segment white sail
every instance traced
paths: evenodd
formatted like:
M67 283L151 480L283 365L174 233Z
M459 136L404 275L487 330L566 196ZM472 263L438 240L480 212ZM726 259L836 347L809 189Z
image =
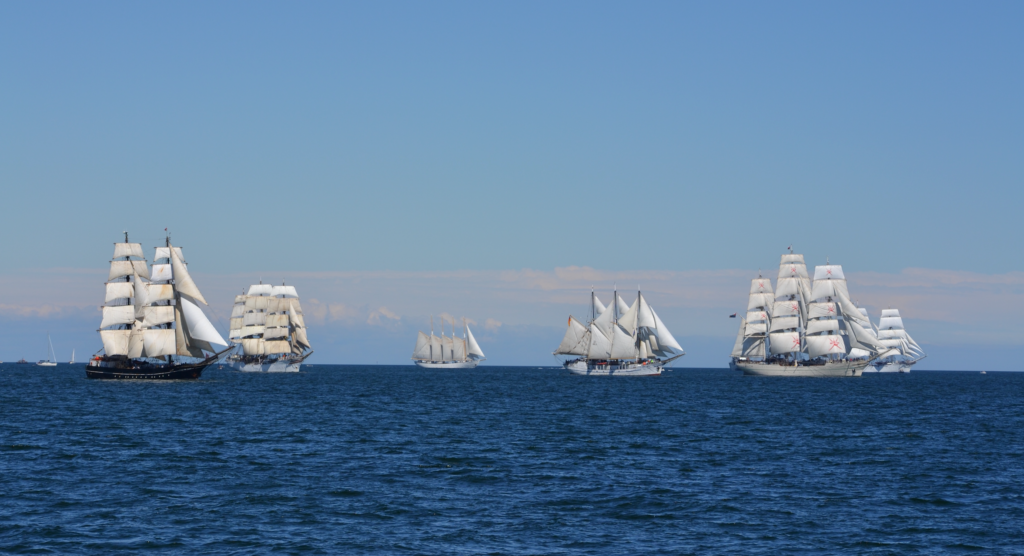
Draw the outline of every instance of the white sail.
M836 317L838 316L835 303L827 302L816 302L810 304L808 308L808 319L831 317Z
M869 324L868 320L860 311L849 299L847 295L843 292L837 292L837 298L841 310L844 317L850 320L854 320L864 324Z
M847 322L850 335L851 346L866 351L880 352L885 350L887 346L880 341L870 332L855 321ZM853 355L851 350L851 357L864 357L864 355Z
M130 332L129 336L128 349L127 353L125 355L130 358L135 358L147 357L152 356L146 352L144 344L144 330L140 328L133 328Z
M731 355L731 356L735 358L743 357L743 347L746 325L745 319L740 318L740 325Z
M157 357L176 354L175 333L174 329L147 329L143 331L144 347L147 357Z
M262 355L265 353L264 348L264 341L262 338L254 339L249 339L247 338L242 340L243 352L246 355Z
M229 328L234 329L241 329L244 325L244 318L231 318L229 322Z
M770 345L770 352L774 355L789 353L800 352L801 348L800 332L774 332L769 335Z
M170 259L170 249L167 247L156 247L154 255L154 261L162 259ZM182 251L180 247L173 247L173 249L181 260L184 261Z
M274 287L270 284L264 284L252 284L247 292L249 296L269 296L273 295L273 291Z
M271 298L260 296L254 296L252 297L248 297L245 302L245 308L247 311L268 310Z
M596 295L592 294L592 308L594 316L600 315L604 313L606 309L605 305L598 299Z
M798 317L794 316L786 316L784 317L775 317L771 322L770 331L774 332L783 330L796 329L800 327L800 321Z
M142 281L138 274L133 273L132 278L132 282L135 293L134 304L134 315L137 320L143 318L146 306L150 304L147 293L146 284Z
M243 325L254 325L277 326L283 326L276 321L272 324L268 324L268 314L263 312L249 312L244 314L243 319ZM285 325L287 325L287 316L284 314L286 321ZM279 315L272 315L275 317L279 317Z
M165 301L169 301L174 299L174 290L172 285L168 284L146 284L146 299L150 304Z
M618 314L621 315L625 314L629 309L629 305L616 293L615 295Z
M186 266L176 251L171 250L171 264L174 275L175 287L176 291L180 294L186 295L208 306L208 304L191 277L187 270ZM185 317L187 321L189 317L186 312Z
M163 306L148 306L142 308L142 316L143 326L150 328L164 324L174 322L174 306L165 305Z
M132 282L107 282L106 287L105 304L118 299L126 299L134 296L134 286Z
M268 340L264 339L264 354L286 354L292 352L291 344L287 341L283 340Z
M242 304L237 304L233 306L232 311L230 318L234 319L235 318L239 318L243 317L246 311L244 300Z
M271 295L275 296L279 296L289 298L297 298L298 296L297 292L294 286L288 285L284 285L280 286L273 286L272 290Z
M651 311L654 318L656 325L655 335L657 336L659 345L662 351L667 351L674 350L683 353L683 349L670 332L658 316L652 306Z
M610 359L635 359L637 356L636 341L635 337L620 326L617 325L613 327L613 334Z
M653 329L657 329L658 325L654 315L653 309L647 302L641 293L638 292L638 299L639 303L637 317L637 327L644 327Z
M289 336L290 330L286 327L275 327L271 328L266 328L262 337L266 340L285 338Z
M249 337L261 335L265 332L265 326L259 325L254 325L250 326L246 326L241 329L241 333L243 337Z
M792 277L788 277L784 278L778 278L777 287L775 294L777 299L783 297L794 296L798 296L802 295L802 286L800 278Z
M305 328L303 315L293 307L288 312L290 323L297 328Z
M466 325L467 341L467 354L469 358L476 359L484 359L485 355L474 337L470 328Z
M837 331L840 329L838 320L832 319L817 319L808 321L806 328L806 334L812 334L829 331Z
M903 339L907 338L907 334L905 330L901 329L883 329L878 331L877 338L886 340L893 339Z
M200 358L204 356L201 348L196 345L192 345L194 340L189 337L184 317L180 307L175 306L175 333L176 355L187 356ZM212 346L202 342L212 351Z
M768 313L765 311L747 311L745 318L749 321L768 321Z
M881 311L881 317L885 318L886 317L900 317L899 311L895 309L886 309Z
M631 333L637 328L637 319L640 300L639 296L630 307L625 311L627 312L621 314L617 322L619 326Z
M891 329L896 330L904 330L904 324L901 317L897 315L898 316L889 316L881 318L878 327L879 331Z
M773 305L772 314L775 318L791 316L800 316L801 314L800 305L798 301L784 300L786 301L776 301Z
M136 257L144 260L144 256L141 244L137 243L115 243L115 248L113 258Z
M184 297L179 298L182 313L188 326L188 332L192 338L224 346L229 344L222 337L198 306L188 299Z
M442 356L444 361L454 361L453 350L453 342L451 337L442 336Z
M765 343L764 338L756 337L746 337L744 341L743 353L745 357L752 358L763 358L765 355Z
M104 348L104 352L108 355L127 355L129 344L129 337L132 331L130 330L100 330L100 335Z
M102 320L99 328L106 328L112 326L124 324L131 324L135 322L135 315L134 306L129 305L123 306L106 306L102 307Z
M112 281L118 278L131 275L135 273L144 278L149 278L149 273L146 261L132 260L116 260L109 263L111 264L108 281Z
M812 358L827 355L845 355L847 351L844 337L840 335L827 335L825 336L806 336L805 339L807 348L807 352Z
M815 268L814 281L829 280L846 280L841 265L824 265L822 266L816 266Z
M650 352L647 347L647 341L639 341L639 357L642 359L646 359L650 356Z
M615 311L613 307L610 307L598 316L593 323L602 333L606 338L610 337L612 333L612 328L615 319L614 315Z
M308 339L305 328L298 328L293 331L293 336L296 343L300 346L307 349L311 348L311 345Z
M467 358L467 343L465 339L461 338L453 338L453 357L455 361L465 361Z
M589 338L587 336L587 327L574 317L570 317L568 323L565 335L561 343L554 353L557 355L577 355L581 356L587 354Z
M754 294L750 294L748 302L747 310L752 310L760 308L764 308L766 309L772 307L774 300L774 294L766 293L758 293Z
M150 278L152 282L165 282L173 279L173 271L170 264L154 264L152 267L152 274Z
M431 333L430 340L430 361L442 361L442 354L441 339Z
M759 278L751 280L750 294L758 294L773 293L773 291L770 279L763 278Z
M759 335L763 336L767 331L767 323L764 321L752 322L748 320L747 322L745 334L748 337L752 336Z
M588 352L588 359L608 359L611 355L611 340L597 327L596 322L590 326L590 346ZM605 311L607 313L612 311Z
M281 314L271 314L266 316L265 325L269 327L288 327L291 320L289 314L285 313ZM261 314L266 315L266 313L247 313L250 314Z

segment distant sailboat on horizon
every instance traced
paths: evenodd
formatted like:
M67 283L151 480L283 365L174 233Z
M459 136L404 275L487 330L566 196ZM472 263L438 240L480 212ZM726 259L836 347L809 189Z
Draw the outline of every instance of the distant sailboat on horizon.
M441 333L440 337L434 335L433 326L433 320L431 317L431 332L430 336L418 331L418 336L412 357L416 365L423 368L436 369L473 369L486 358L480 347L464 319L464 331L463 338L456 338L455 333L455 322L452 318L452 336L447 338L444 334L444 319L442 318Z
M48 340L48 346L47 359L38 361L37 364L39 366L55 366L57 365L51 339L49 333L47 334Z

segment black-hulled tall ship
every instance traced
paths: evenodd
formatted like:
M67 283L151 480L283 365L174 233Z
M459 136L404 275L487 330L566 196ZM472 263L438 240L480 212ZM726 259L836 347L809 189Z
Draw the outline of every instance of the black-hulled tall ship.
M213 345L228 346L198 304L208 304L188 272L181 248L172 246L168 237L164 246L156 248L151 272L147 265L140 243L129 243L127 232L124 243L116 243L106 286L105 302L99 331L103 346L102 354L93 357L87 367L87 377L99 379L152 379L159 380L198 379L204 370L230 348L218 352Z

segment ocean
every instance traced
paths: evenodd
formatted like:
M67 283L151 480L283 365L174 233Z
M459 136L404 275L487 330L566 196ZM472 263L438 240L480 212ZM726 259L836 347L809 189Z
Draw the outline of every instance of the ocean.
M49 367L4 364L0 369L0 552L44 554L168 553L175 554L888 554L1024 554L1024 373L924 372L864 376L858 379L798 379L747 377L725 370L677 370L652 378L575 377L557 368L481 367L473 371L426 371L412 367L314 365L297 374L250 374L211 368L196 382L91 381L84 378L84 365Z

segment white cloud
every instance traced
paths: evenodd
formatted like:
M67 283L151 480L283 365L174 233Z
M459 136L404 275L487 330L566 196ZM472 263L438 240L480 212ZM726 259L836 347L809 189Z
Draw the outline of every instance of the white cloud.
M492 318L487 318L484 325L485 329L493 332L498 330L502 326L502 322Z

